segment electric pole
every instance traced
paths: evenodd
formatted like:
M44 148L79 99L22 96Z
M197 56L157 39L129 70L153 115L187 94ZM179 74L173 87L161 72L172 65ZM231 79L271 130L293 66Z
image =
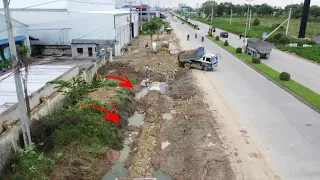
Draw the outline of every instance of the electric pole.
M143 23L142 16L142 1L140 0L140 28L142 32L142 21Z
M148 22L150 22L150 0L148 0Z
M290 8L288 20L287 24L286 33L286 37L288 34L290 22L291 17L292 9Z
M249 21L249 25L248 23L249 27L249 31L251 28L251 19L252 15L252 11L251 9L249 15L250 13Z
M129 5L130 3L130 26L129 24L130 29L130 33L128 34L130 34L130 38L129 39L131 43L132 37L132 27L133 29L132 24L132 0L130 0Z
M249 19L250 7L250 1L253 1L251 0L245 0L248 1L248 8L247 13L246 26L244 38L243 43L243 52L245 52L245 49L247 37L248 23Z
M212 8L211 19L211 28L213 25L213 20L214 12L215 0L213 2Z
M18 103L18 107L20 110L20 116L19 114L20 120L20 124L23 136L24 143L25 147L26 147L32 144L30 132L29 122L29 118L27 114L25 98L29 98L28 97L24 97L24 94L22 86L20 70L20 65L17 54L15 42L13 34L12 25L9 8L9 5L8 0L3 0L4 9L7 28L8 34L9 45L11 56L12 62L14 69L14 76L17 95Z
M232 17L233 13L231 8L230 21L230 27L232 24Z

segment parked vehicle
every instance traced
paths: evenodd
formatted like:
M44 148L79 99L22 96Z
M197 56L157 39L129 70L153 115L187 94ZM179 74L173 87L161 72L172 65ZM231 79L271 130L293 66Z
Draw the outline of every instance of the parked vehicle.
M254 57L265 59L268 59L270 56L270 54L274 45L273 44L262 40L257 38L252 38L248 39L246 38L244 39L246 42L246 46L245 53L246 53L251 56Z
M186 69L190 69L192 67L198 68L206 71L210 69L211 71L215 66L217 68L220 57L220 55L212 53L205 54L204 47L199 47L198 49L194 49L186 51L183 51L179 53L178 58L180 65L183 65Z
M220 35L220 37L224 38L228 38L228 32L221 32Z

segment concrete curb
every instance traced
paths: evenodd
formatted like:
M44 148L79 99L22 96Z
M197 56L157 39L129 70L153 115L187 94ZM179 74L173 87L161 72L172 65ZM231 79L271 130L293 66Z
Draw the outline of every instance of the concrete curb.
M315 111L320 114L320 109L318 109L314 106L302 98L286 87L282 85L270 77L266 74L260 71L250 64L248 63L244 60L238 57L228 50L224 48L224 47L219 44L216 43L212 40L207 37L208 39L214 43L219 46L224 50L231 54L233 56L241 61L253 69L260 74L266 78L270 81L277 85L277 86L281 88L300 101Z

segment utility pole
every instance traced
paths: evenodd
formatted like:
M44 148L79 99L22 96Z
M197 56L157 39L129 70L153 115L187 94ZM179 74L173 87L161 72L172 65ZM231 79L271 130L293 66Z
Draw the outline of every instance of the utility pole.
M249 31L251 28L251 20L252 14L252 10L250 10L250 11L249 15L250 13L249 21Z
M287 24L286 33L286 37L288 34L289 28L291 16L292 10L292 8L290 8L288 20Z
M247 37L248 23L249 16L250 6L250 1L253 1L251 0L245 0L248 1L248 7L247 14L246 25L245 34L243 42L243 53L245 50L246 43Z
M9 8L9 5L8 0L3 0L3 2L5 14L6 23L7 27L9 44L12 61L12 62L14 69L14 76L17 95L18 103L18 107L20 110L20 124L23 135L23 138L25 147L26 147L32 144L30 132L29 122L29 118L27 114L25 98L29 98L28 97L24 97L22 86L20 70L19 62L17 54L15 42L13 34L12 25Z
M232 17L233 13L231 8L230 21L230 27L232 24Z
M215 0L213 2L212 8L211 19L211 28L213 25L213 18L214 12Z
M142 21L143 23L142 16L142 1L140 0L140 28L142 31Z
M130 34L130 38L129 39L131 43L132 37L132 27L133 29L132 24L132 0L130 0L130 26L129 24L130 29L130 33L128 34Z
M148 22L150 22L150 0L148 0Z

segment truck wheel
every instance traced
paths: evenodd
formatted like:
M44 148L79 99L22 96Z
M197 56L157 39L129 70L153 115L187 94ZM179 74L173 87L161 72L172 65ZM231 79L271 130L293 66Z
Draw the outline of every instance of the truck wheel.
M185 63L184 66L186 69L190 69L191 68L191 64L189 63Z
M265 56L267 60L270 56L270 54L267 54Z
M204 69L204 71L208 71L208 67L206 66L202 69Z

